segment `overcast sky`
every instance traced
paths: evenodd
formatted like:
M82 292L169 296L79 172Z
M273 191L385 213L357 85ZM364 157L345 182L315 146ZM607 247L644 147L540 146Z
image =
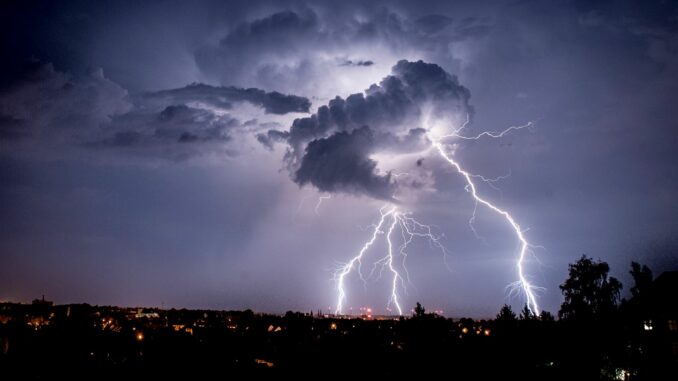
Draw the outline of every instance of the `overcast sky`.
M479 195L510 212L534 247L524 266L531 283L544 288L537 296L542 308L556 313L562 299L558 287L566 278L568 265L583 254L609 262L612 273L630 289L630 261L645 263L657 273L678 268L678 154L678 5L672 1L628 1L435 1L305 2L301 1L3 2L0 11L0 42L4 58L0 64L0 300L27 301L43 295L55 302L230 309L250 308L265 312L335 308L338 295L332 272L359 252L379 219L381 206L393 205L430 227L448 252L447 267L440 249L423 240L414 240L408 249L409 284L398 292L407 312L416 302L450 316L493 316L506 301L520 309L525 297L509 294L506 286L519 279L516 264L520 244L504 218L479 204L473 232L469 224L475 205L462 176L429 147L435 138L469 121L464 131L467 136L533 123L500 139L446 139L444 148L466 171L501 180L487 185L477 178ZM346 278L347 307L369 306L386 314L390 280L388 272L364 285L354 273ZM382 238L370 249L364 269L387 252Z

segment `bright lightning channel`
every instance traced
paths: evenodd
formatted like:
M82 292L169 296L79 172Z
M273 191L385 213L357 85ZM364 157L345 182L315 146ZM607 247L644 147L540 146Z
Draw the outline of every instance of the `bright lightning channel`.
M390 312L392 305L401 316L402 309L399 299L398 288L405 288L405 280L400 274L394 265L394 246L392 236L398 226L402 236L402 242L399 252L402 258L401 266L405 271L407 282L409 284L409 274L405 265L407 256L406 249L415 237L428 239L430 245L438 248L443 252L446 266L447 252L444 246L440 243L439 238L433 234L430 226L421 223L406 213L402 212L396 206L384 207L380 208L380 221L374 225L371 237L363 246L357 255L349 261L338 268L334 275L337 285L337 302L335 311L336 315L342 315L347 296L345 288L346 277L355 269L365 285L379 267L378 280L386 268L392 273L391 292L387 307ZM523 266L528 253L533 246L526 239L520 226L509 212L495 205L479 195L473 179L479 179L495 189L494 182L507 178L510 174L493 179L470 173L462 168L460 164L447 153L441 140L449 138L454 138L464 140L477 140L484 137L495 138L500 138L512 131L532 127L532 122L519 126L512 126L500 132L483 132L474 136L459 135L461 131L465 129L469 122L468 114L466 122L460 127L449 134L441 136L437 139L431 139L432 147L436 149L442 157L460 173L466 182L465 188L472 196L474 200L474 209L468 224L476 236L480 238L474 227L474 222L476 217L477 205L481 204L503 217L513 230L520 243L520 248L517 265L519 279L515 284L524 292L528 309L535 315L540 315L540 310L535 293L538 288L530 283L525 275ZM387 252L385 256L374 262L372 270L366 279L362 273L362 262L368 251L382 233L387 241ZM323 200L330 198L330 196L321 196L315 208L316 214Z
M360 267L361 266L363 257L367 251L375 242L379 234L383 234L382 227L384 225L386 218L395 212L396 208L391 209L385 213L383 207L380 211L381 215L380 221L374 228L371 238L364 244L359 253L343 266L336 271L335 278L337 282L338 297L336 309L336 314L341 315L343 312L343 305L346 298L346 294L344 284L345 278L352 270L357 263L359 276L365 283Z
M500 132L484 132L475 136L463 136L458 133L465 127L468 122L468 116L467 121L461 128L456 130L451 134L442 136L440 139L432 140L432 145L448 163L454 167L462 176L465 180L467 184L465 188L473 197L476 205L480 203L496 213L504 217L513 230L520 243L520 248L517 265L519 280L517 283L522 290L526 298L526 301L529 311L536 315L540 315L540 309L535 294L535 292L538 288L530 283L525 275L523 265L528 252L531 246L525 237L519 225L509 212L495 205L478 195L476 186L472 179L477 178L487 182L485 178L470 173L464 170L445 150L443 145L440 140L444 138L456 138L466 140L476 140L483 137L500 138L511 131L518 130L532 126L532 122L519 126L512 126ZM470 223L474 232L473 225L475 218L476 208L474 207L473 215L470 220Z
M346 277L355 269L362 281L366 284L367 280L371 279L378 268L378 280L386 268L392 274L390 299L387 304L387 310L391 311L393 306L399 315L403 314L399 293L399 289L405 289L409 279L405 265L407 254L406 250L409 244L416 238L426 238L431 245L440 249L446 258L448 253L445 248L440 242L441 237L434 235L430 226L421 223L415 219L408 213L401 211L397 206L388 206L380 208L380 221L374 225L371 237L363 246L357 255L348 262L339 267L335 273L334 279L336 280L338 294L335 312L338 316L343 314L347 294L345 288ZM385 256L375 261L372 270L366 278L362 273L362 262L368 251L382 233L385 237L387 248L387 252ZM398 253L394 253L394 233L396 229L400 231L402 240ZM399 252L402 259L400 266L405 270L406 278L402 277L396 267L396 256Z
M398 298L397 289L399 280L402 282L400 275L393 266L393 246L391 238L392 232L394 231L395 227L398 222L398 215L396 210L393 215L393 221L389 228L388 232L386 236L387 241L388 245L388 256L387 265L393 276L391 288L391 294L387 308L391 305L395 306L398 312L398 315L402 315L402 310Z

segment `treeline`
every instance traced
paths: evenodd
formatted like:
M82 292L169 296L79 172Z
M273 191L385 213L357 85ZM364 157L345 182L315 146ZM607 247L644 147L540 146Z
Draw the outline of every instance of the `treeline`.
M418 302L413 316L392 320L328 317L290 312L283 316L259 315L249 311L239 312L172 310L138 310L84 305L56 306L37 299L33 305L0 305L0 379L103 379L179 377L233 378L237 376L352 377L402 378L408 375L463 380L487 379L566 380L643 380L676 379L676 357L672 345L677 341L675 328L676 274L654 278L647 267L632 263L631 271L634 281L631 300L620 299L622 284L609 275L609 265L584 256L569 266L569 275L560 287L565 298L556 316L544 311L537 316L526 306L516 314L508 304L501 307L496 318L490 320L452 319L429 313Z

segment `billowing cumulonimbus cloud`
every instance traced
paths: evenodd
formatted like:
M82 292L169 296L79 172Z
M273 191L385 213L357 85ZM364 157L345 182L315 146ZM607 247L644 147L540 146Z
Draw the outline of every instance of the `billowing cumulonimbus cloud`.
M22 75L7 87L0 89L0 139L19 143L55 144L85 147L105 147L131 150L140 155L185 158L206 152L231 140L234 131L251 129L251 121L242 123L230 113L241 103L248 103L261 108L267 114L307 113L311 104L307 98L250 88L225 87L196 84L174 89L130 95L125 89L105 77L102 70L95 70L86 75L74 76L55 70L51 64L34 63L27 66ZM211 147L204 147L205 143L213 143Z
M314 140L309 143L299 166L294 175L294 179L299 185L311 184L323 192L341 192L367 194L380 199L391 199L393 195L393 184L391 180L391 174L379 175L376 170L377 162L369 157L375 146L375 136L368 126L348 131L337 132L326 138Z
M389 66L399 58L422 58L456 65L449 46L449 41L459 41L486 34L489 28L473 18L455 19L439 15L426 15L420 18L411 18L394 8L382 7L378 8L355 6L336 15L335 10L314 4L281 11L234 24L217 43L208 43L195 50L195 62L203 75L224 85L249 86L279 90L313 96L325 101L338 94L349 94L363 88L365 82L370 83L388 73Z
M392 74L386 77L378 84L371 85L365 92L351 95L346 98L336 97L309 117L296 119L288 132L273 130L258 137L263 144L269 145L276 141L286 141L289 145L286 160L291 171L293 180L300 185L310 184L322 191L361 194L380 199L391 199L397 185L389 173L380 173L377 162L370 156L379 153L405 153L418 152L428 147L425 126L421 125L424 118L437 118L448 120L457 120L471 114L473 110L469 104L470 91L458 83L457 78L443 70L440 66L419 61L415 62L401 60L392 68Z

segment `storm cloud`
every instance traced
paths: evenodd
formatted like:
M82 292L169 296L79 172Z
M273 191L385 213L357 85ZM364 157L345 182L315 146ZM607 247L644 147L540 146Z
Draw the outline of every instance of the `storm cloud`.
M426 245L412 246L408 260L413 286L403 298L403 306L417 302L452 316L492 317L506 300L505 285L514 281L515 237L505 223L481 206L477 208L476 230L486 241L477 240L467 223L475 208L458 173L429 150L432 124L444 128L472 119L464 131L471 135L536 121L533 128L514 131L503 138L456 142L449 151L470 172L490 178L511 175L489 185L478 181L478 193L512 213L531 242L544 247L528 265L533 284L547 288L539 297L545 310L556 311L562 299L557 287L567 275L567 264L585 254L609 262L612 274L629 285L628 266L632 259L648 265L655 273L675 269L678 196L676 169L678 66L678 2L621 0L540 2L532 1L322 1L272 0L111 2L53 1L4 1L0 6L0 271L0 300L28 301L41 296L60 302L230 309L249 308L269 312L325 309L336 297L327 271L359 250L368 232L360 228L375 223L381 206L395 198L418 219L433 226L450 252L451 275ZM356 305L379 307L382 293L364 297L361 282L346 288ZM314 201L323 192L333 194L318 209ZM650 242L663 247L661 255L647 251Z
M126 113L133 108L127 97L127 91L112 81L106 78L101 69L90 71L87 75L75 77L58 71L51 64L27 63L21 75L16 77L11 84L0 90L0 114L7 120L13 121L15 132L20 135L44 140L55 139L59 140L71 136L81 136L88 133L92 133L94 128L110 121L113 115ZM18 131L19 124L23 130Z
M369 158L369 154L374 150L375 145L373 133L367 126L348 132L344 131L336 133L327 138L314 140L309 143L298 170L295 172L294 179L298 184L303 185L310 183L323 192L345 192L359 194L367 194L380 199L392 199L394 189L390 174L380 175L376 172L377 162Z
M363 93L352 94L345 99L337 96L326 105L319 107L317 112L309 117L296 119L286 135L276 130L269 131L267 135L260 135L259 140L267 146L274 141L286 140L290 146L286 158L294 180L300 185L310 184L324 192L342 192L369 196L379 199L392 200L396 185L389 173L380 173L377 162L369 156L381 152L413 153L421 151L429 147L426 136L426 126L421 124L426 120L441 119L449 123L458 122L473 114L473 110L469 103L470 91L459 83L458 79L437 65L421 61L413 62L401 60L392 69L392 74L384 78L377 84L373 84Z
M55 70L52 64L33 62L25 65L21 75L0 91L0 139L8 141L8 150L25 150L26 145L122 149L140 156L156 156L174 159L183 159L217 150L224 151L224 144L232 140L234 133L246 133L253 121L242 122L230 114L245 103L258 107L266 114L308 113L310 105L308 98L251 88L222 87L195 83L180 88L132 94L105 76L102 69L93 70L86 75L76 76Z
M293 95L285 95L276 91L268 92L254 88L243 89L230 86L226 87L220 86L218 87L196 83L180 88L153 92L144 94L144 98L151 101L175 104L200 103L222 109L229 109L233 107L233 103L240 102L248 102L254 105L262 107L267 113L278 114L284 114L294 112L308 113L311 103L307 98Z
M481 20L471 17L460 20L438 15L427 15L417 18L411 18L393 9L378 6L374 9L358 7L355 13L344 13L345 9L335 9L302 5L290 9L250 19L234 25L214 44L206 44L197 49L195 56L197 65L205 75L224 84L251 86L312 94L322 100L328 100L337 95L342 95L360 90L364 85L361 80L374 80L375 74L383 76L394 63L403 58L420 59L424 52L427 57L452 58L445 41L454 40L459 41L484 35L488 30ZM334 83L298 80L304 77L318 77L335 78ZM241 65L244 60L250 65Z

